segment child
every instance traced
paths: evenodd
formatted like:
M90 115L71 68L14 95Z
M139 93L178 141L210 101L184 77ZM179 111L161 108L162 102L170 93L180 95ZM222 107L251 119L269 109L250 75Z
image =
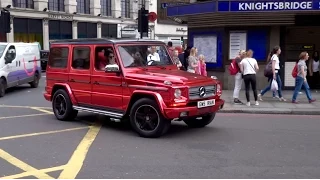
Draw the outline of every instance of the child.
M198 60L199 66L198 64L199 70L199 74L205 76L207 76L206 66L205 59L204 55L201 54L199 57L199 62Z

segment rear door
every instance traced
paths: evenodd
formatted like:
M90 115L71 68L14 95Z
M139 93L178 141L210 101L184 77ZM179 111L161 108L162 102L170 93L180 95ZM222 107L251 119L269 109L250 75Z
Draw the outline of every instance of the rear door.
M92 50L90 46L88 45L75 45L73 46L72 47L72 55L70 63L69 84L78 103L83 106L90 105L91 103L91 78L90 73L92 54Z

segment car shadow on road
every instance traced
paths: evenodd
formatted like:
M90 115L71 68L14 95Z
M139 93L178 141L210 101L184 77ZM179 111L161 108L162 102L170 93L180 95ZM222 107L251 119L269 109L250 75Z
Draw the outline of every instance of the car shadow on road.
M81 121L81 122L90 124L97 123L102 125L103 129L109 130L119 133L117 132L123 133L129 136L135 136L136 134L132 129L129 122L117 122L111 121L105 116L87 113L82 113L78 115L77 120ZM219 133L220 131L219 129L211 126L209 126L202 128L191 128L186 125L183 121L173 121L171 124L170 128L166 134L162 135L161 139L162 138L167 139L185 137L183 138L193 137L199 135L208 134L213 135Z
M11 96L17 94L15 93L20 93L21 91L25 91L27 89L31 89L29 90L33 89L29 86L31 85L22 85L20 86L9 88L6 90L6 94Z

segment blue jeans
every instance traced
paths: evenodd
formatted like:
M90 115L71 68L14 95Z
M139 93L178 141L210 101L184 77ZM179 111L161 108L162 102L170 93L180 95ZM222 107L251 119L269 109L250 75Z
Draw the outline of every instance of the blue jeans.
M304 78L303 78L299 76L296 77L295 88L293 96L292 101L296 101L298 94L302 87L304 87L305 92L307 96L308 100L312 100L312 98L309 85L308 85L307 81L304 81Z
M282 94L281 87L282 83L280 77L280 76L277 72L276 74L276 79L278 86L278 92L279 98L282 98ZM271 78L270 82L268 87L266 87L263 91L262 89L261 96L262 96L271 89L272 79L274 78ZM275 96L275 92L273 95Z

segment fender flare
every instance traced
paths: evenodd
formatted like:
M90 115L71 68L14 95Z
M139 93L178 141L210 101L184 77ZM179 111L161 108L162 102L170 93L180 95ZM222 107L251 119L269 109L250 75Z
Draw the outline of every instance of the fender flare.
M58 87L63 87L64 91L65 89L68 94L72 103L73 104L77 104L77 103L76 99L69 85L65 83L55 83L52 89L51 94L52 94L51 99L52 100L54 93L56 90L56 88L61 89L61 88Z
M138 94L143 94L141 95L146 94L152 96L153 96L156 101L156 102L158 105L161 113L165 116L165 115L164 109L166 108L166 104L165 104L163 99L161 95L159 93L150 91L140 90L134 90L132 94L128 105L126 110L126 114L131 112L130 111L130 110L134 102L133 103L134 98L131 97L135 97Z

